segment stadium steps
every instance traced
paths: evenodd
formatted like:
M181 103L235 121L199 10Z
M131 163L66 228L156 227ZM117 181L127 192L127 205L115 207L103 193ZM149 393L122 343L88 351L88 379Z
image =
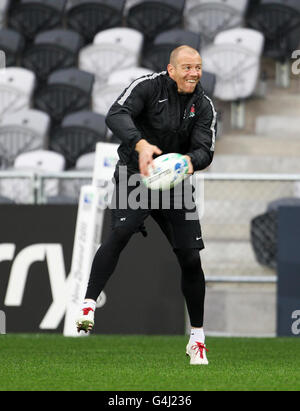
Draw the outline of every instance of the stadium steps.
M201 253L203 266L206 276L216 276L220 277L229 276L275 276L275 271L258 263L255 256L251 243L247 241L213 241L207 240L205 242L206 248ZM203 227L203 231L205 232L205 227ZM241 261L243 262L241 266Z

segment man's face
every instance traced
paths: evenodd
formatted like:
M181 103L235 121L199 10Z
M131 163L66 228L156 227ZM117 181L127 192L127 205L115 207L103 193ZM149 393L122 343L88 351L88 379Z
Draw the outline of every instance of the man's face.
M200 56L201 55L188 53L183 51L177 56L177 60L174 65L170 64L168 66L168 71L171 78L177 83L178 91L180 93L193 93L197 85L201 78L202 74L202 60Z

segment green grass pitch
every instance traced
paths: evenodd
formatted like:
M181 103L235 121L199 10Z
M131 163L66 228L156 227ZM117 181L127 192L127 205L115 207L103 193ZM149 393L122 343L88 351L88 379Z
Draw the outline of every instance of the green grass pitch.
M150 336L106 336L94 335L87 338L65 338L60 335L41 334L37 335L23 335L12 334L0 336L1 365L0 370L0 391L26 391L33 390L70 391L74 390L87 391L157 391L250 390L270 391L281 390L300 390L300 340L296 338L268 338L264 339L244 338L207 338L209 366L190 366L189 361L185 354L186 337Z

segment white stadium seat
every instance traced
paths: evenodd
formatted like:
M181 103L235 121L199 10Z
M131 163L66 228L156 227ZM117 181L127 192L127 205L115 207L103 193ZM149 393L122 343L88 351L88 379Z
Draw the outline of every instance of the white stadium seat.
M260 72L260 60L264 42L264 38L261 33L250 29L234 29L220 34L215 40L214 44L206 48L202 51L202 55L204 64L204 70L216 74L216 84L214 96L224 101L234 101L250 97L254 92Z
M134 29L126 28L113 28L111 29L105 30L97 34L94 39L94 43L83 48L79 55L79 63L80 69L93 73L96 78L96 83L101 84L106 83L109 76L114 70L119 70L125 68L138 66L143 42L143 35Z
M110 85L124 83L128 85L130 84L137 79L145 75L152 74L151 70L147 68L141 67L131 67L123 70L119 70L114 72L109 76L107 84Z
M119 84L104 85L100 88L94 88L92 100L93 100L93 111L106 116L109 110L112 105L117 99L129 84L127 83L117 83Z
M11 67L4 69L0 70L0 118L5 115L13 113L30 107L35 85L35 74L32 72L22 68Z
M50 118L46 113L36 110L24 110L19 112L1 117L0 122L0 149L4 164L6 168L11 167L14 163L17 156L24 152L45 148L47 146L48 134L50 123Z
M60 154L46 150L36 150L21 154L17 157L14 164L13 171L31 171L40 174L62 172L65 168L65 158ZM17 203L29 203L31 200L32 192L32 188L24 183L24 180L16 178L2 181L1 186L1 193L7 197L12 199ZM45 182L43 192L48 197L53 197L58 195L59 191L59 181L56 179L52 179Z

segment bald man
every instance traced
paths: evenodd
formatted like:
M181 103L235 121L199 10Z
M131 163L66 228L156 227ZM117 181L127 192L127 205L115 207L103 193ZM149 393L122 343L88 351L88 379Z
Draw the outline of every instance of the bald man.
M78 330L90 331L94 325L94 315L97 299L115 269L120 255L133 235L140 232L146 236L144 222L148 216L154 218L167 238L176 256L182 272L181 287L190 318L191 330L190 338L186 348L186 353L190 358L190 364L195 365L208 364L203 326L204 318L205 281L199 253L204 247L199 219L187 219L187 213L195 212L196 207L193 201L192 208L187 208L184 201L175 207L176 194L174 189L169 190L170 202L167 208L160 198L158 207L149 202L144 206L133 208L130 203L130 194L140 185L140 175L148 175L148 168L155 156L168 153L180 153L186 156L189 166L189 174L205 169L210 165L213 159L215 144L217 115L212 102L205 94L200 83L202 72L202 60L197 50L187 46L182 46L172 51L167 71L144 76L131 83L112 106L106 118L107 125L122 142L118 150L119 158L115 173L115 189L114 198L116 206L112 210L112 230L107 240L101 245L94 259L87 291L77 322ZM127 208L120 207L121 197L126 192ZM133 176L138 176L136 185L132 185L127 182ZM181 193L192 192L183 189Z

